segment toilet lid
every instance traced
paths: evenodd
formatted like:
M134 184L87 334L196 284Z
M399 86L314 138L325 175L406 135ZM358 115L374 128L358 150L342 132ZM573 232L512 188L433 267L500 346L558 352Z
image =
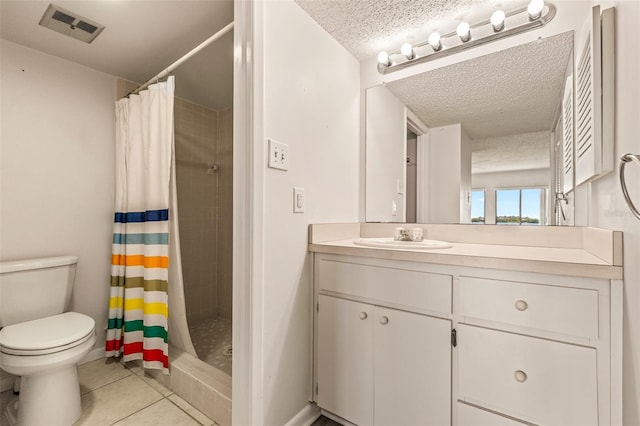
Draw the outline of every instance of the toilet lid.
M89 338L94 334L95 322L91 317L75 312L69 312L4 327L0 332L0 351L7 353L36 354L48 353L63 349L63 347L71 347L81 343Z

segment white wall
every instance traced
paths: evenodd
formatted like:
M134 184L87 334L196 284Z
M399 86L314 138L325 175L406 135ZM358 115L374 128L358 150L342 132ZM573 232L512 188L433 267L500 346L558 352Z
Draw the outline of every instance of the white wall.
M7 41L1 40L1 156L0 255L2 260L69 254L79 256L71 309L92 316L96 322L96 348L104 348L108 303L112 231L114 166L114 104L116 92L115 78L79 65Z
M587 225L624 231L624 311L623 336L624 340L623 359L623 391L624 425L640 425L640 261L640 221L633 217L623 198L618 179L618 164L616 170L586 186L588 209ZM604 7L616 5L616 105L615 128L615 159L628 152L640 155L640 84L638 78L640 74L640 55L638 55L638 41L640 37L640 1L620 1L603 3ZM636 206L640 206L640 168L636 165L629 165L626 169L626 178L630 192Z
M428 177L428 223L460 223L460 217L463 207L461 203L461 181L462 173L461 169L462 143L462 128L460 124L454 124L448 126L436 127L429 129L428 154L428 165L427 169ZM469 151L469 174L470 172L470 148Z
M254 300L254 314L262 309L262 317L258 319L261 329L262 348L256 351L263 374L254 382L261 383L262 388L254 390L254 403L263 405L252 410L262 414L262 419L255 419L256 424L283 425L307 405L311 389L311 307L312 281L307 243L307 224L323 222L349 222L358 220L359 107L359 63L291 0L273 2L264 2L264 38L256 33L256 43L264 42L263 94L264 134L256 143L264 143L270 137L289 145L290 168L287 172L270 169L264 171L263 257L264 270L262 284L262 301ZM306 213L293 214L293 186L305 187ZM261 114L259 104L255 113Z
M366 130L368 143L366 153L366 179L368 183L366 197L366 220L370 222L404 222L406 218L405 212L406 198L404 193L406 185L406 144L407 118L405 105L387 88L383 86L378 86L367 90L366 95ZM395 213L392 208L392 202L396 207Z

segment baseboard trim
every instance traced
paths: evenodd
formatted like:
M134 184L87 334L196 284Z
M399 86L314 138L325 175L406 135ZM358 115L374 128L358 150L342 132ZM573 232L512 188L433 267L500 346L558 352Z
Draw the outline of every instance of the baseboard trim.
M309 402L305 407L288 422L287 422L285 426L308 426L312 425L315 420L319 418L321 414L318 406L314 403Z
M323 409L321 409L321 415L326 417L344 426L358 426L332 413L328 412Z

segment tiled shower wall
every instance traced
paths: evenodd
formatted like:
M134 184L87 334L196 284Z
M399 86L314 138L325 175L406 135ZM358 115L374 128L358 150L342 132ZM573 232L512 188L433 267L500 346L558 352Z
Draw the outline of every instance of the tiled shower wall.
M232 154L232 108L215 111L176 97L174 107L174 116L178 205L178 214L181 243L183 275L187 316L189 321L217 315L231 320L232 310L232 176L233 159ZM119 99L139 86L119 78L117 91ZM208 163L215 164L218 170L208 173Z
M174 112L178 206L184 286L188 321L218 315L231 319L232 183L232 117L231 110L216 111L176 98ZM210 169L215 164L216 170Z

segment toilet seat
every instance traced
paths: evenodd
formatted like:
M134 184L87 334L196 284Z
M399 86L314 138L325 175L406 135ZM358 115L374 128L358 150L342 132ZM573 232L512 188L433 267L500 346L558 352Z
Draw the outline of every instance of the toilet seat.
M11 355L26 356L46 355L66 350L82 344L93 337L95 333L95 321L86 315L74 312L65 313L7 326L0 330L0 352Z

